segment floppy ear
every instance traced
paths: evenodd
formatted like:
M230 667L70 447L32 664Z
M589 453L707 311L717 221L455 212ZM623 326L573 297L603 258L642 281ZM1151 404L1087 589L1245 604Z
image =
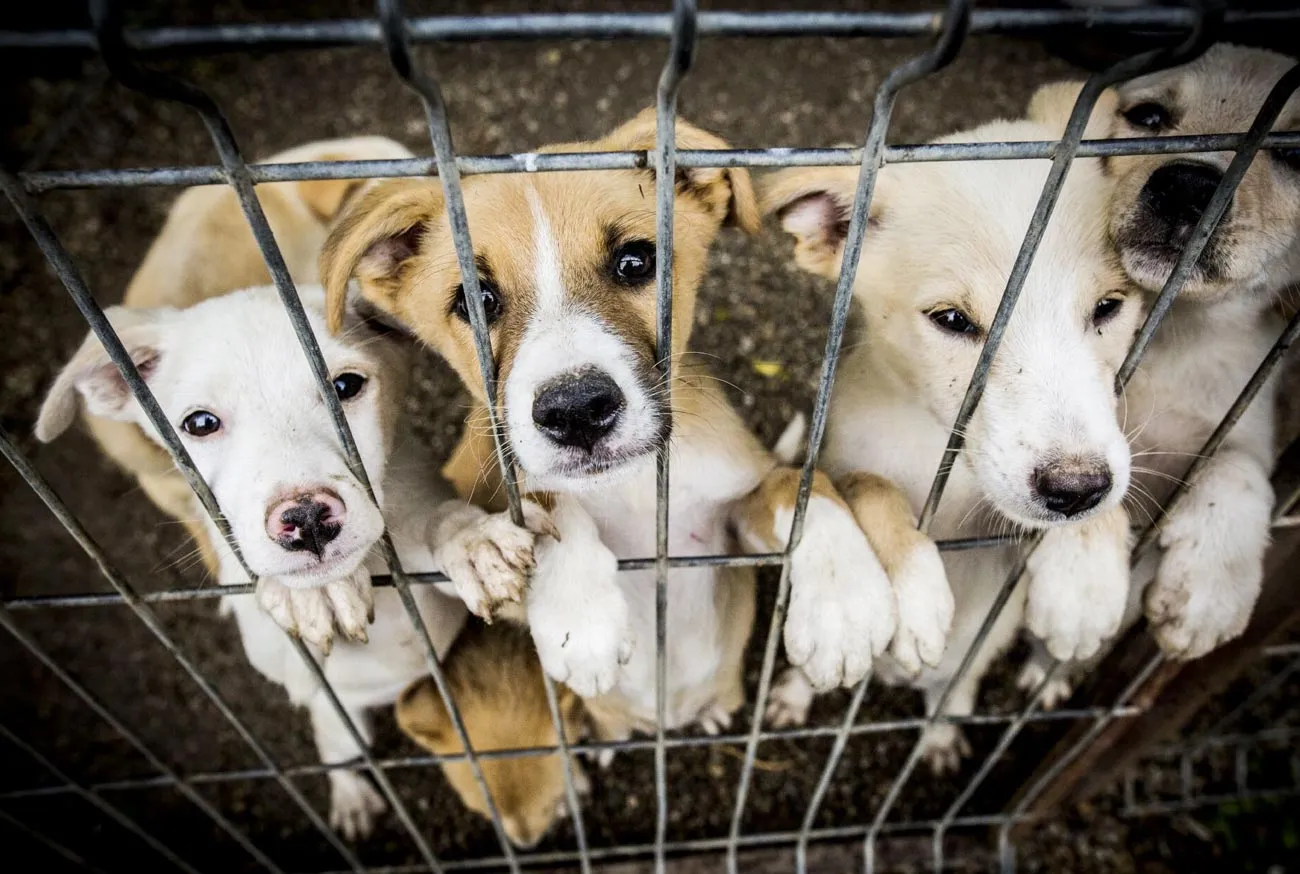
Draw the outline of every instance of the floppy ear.
M1059 135L1063 134L1077 99L1084 85L1083 81L1061 81L1040 87L1031 98L1026 115L1031 120L1049 127ZM1101 93L1085 129L1084 139L1098 139L1110 136L1113 129L1113 122L1118 110L1118 96L1114 89L1108 88Z
M720 216L724 224L735 226L750 234L758 233L761 218L750 174L745 168L677 168L677 187L680 194L697 198L713 213ZM656 118L654 108L643 111L595 144L597 150L612 151L654 150L656 139ZM731 148L726 141L679 118L676 124L676 141L679 149L717 150Z
M453 726L432 677L426 676L408 686L399 697L395 705L396 720L401 730L415 742L432 752L447 747L453 736Z
M389 312L393 311L403 284L404 273L412 257L416 255L428 224L442 212L443 200L437 181L399 179L379 184L363 194L348 208L325 242L319 261L319 270L326 293L327 326L333 334L342 327L346 306L348 281L355 275L360 285L363 297Z
M43 442L50 442L68 428L76 417L78 394L84 399L88 412L101 417L125 421L132 420L131 409L134 399L122 376L92 331L73 357L60 373L43 402L35 428L35 436ZM159 358L159 322L177 311L173 309L132 309L112 306L105 313L141 374L147 381L156 370Z
M784 170L768 175L763 184L763 211L777 216L784 230L795 238L795 261L808 272L831 278L838 276L859 175L858 167L814 167ZM887 211L891 177L883 172L877 174L869 215L869 226L877 225Z

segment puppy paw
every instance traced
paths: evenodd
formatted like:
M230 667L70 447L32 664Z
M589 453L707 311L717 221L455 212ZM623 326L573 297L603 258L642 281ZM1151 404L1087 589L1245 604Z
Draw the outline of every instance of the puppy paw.
M806 724L814 695L814 689L804 673L798 668L786 668L770 688L769 701L764 716L766 724L775 729L800 727Z
M785 647L791 664L803 669L815 690L822 691L855 684L869 675L874 658L885 653L897 624L897 608L893 589L870 544L847 508L823 496L813 495L808 506L804 536L792 556L790 603L784 629Z
M947 723L939 723L925 728L921 733L922 758L936 777L941 777L957 773L961 769L962 760L971 754L971 748L959 726Z
M1038 699L1041 710L1052 711L1072 697L1073 690L1069 680L1063 676L1063 668L1058 668L1055 674L1042 690ZM1043 664L1031 659L1023 667L1017 678L1017 686L1029 696L1037 692L1047 678L1047 672Z
M704 733L710 736L717 736L732 726L733 716L721 704L714 702L704 709L699 715L697 720Z
M559 536L548 513L533 501L523 501L524 527L516 526L506 512L489 515L463 505L448 514L438 526L435 560L451 580L457 593L472 613L490 622L503 604L521 602L535 564L534 552L536 537L541 534Z
M1129 560L1126 515L1117 531L1115 520L1051 529L1030 556L1026 567L1029 578L1025 618L1026 625L1043 643L1054 658L1061 661L1081 661L1090 658L1119 630L1127 603L1129 584Z
M287 633L319 648L323 654L329 655L334 639L334 616L330 601L322 587L301 589L289 587L272 578L260 578L257 585L256 596L259 604L272 618Z
M896 569L891 579L898 604L898 625L889 651L898 670L907 677L914 678L919 675L924 666L936 666L942 658L955 613L955 602L938 548L928 541L915 549Z
M332 771L329 775L331 798L329 818L330 825L345 838L350 841L366 838L372 833L376 818L387 810L387 802L365 777L350 771Z
M1194 659L1241 635L1248 625L1262 582L1262 564L1255 560L1226 557L1211 545L1212 539L1181 531L1179 526L1171 526L1162 533L1161 544L1165 551L1155 578L1145 595L1145 608L1152 633L1165 654L1178 659Z
M338 629L348 640L360 643L368 643L367 625L374 620L374 594L369 572L363 566L349 577L331 582L323 588Z

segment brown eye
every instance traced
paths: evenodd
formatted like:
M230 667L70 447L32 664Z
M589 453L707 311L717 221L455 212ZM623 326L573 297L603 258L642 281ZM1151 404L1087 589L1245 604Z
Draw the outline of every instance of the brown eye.
M1152 101L1148 101L1136 105L1123 113L1126 120L1134 126L1153 132L1162 132L1172 126L1172 119L1169 110L1160 104Z
M353 372L345 372L334 378L332 384L340 401L346 401L358 395L364 387L367 381L365 377Z
M217 416L206 410L197 410L186 416L182 422L181 428L188 434L195 437L203 437L213 434L221 428L221 421Z
M610 263L610 271L615 283L626 286L637 286L645 284L654 278L656 266L655 246L651 241L637 240L622 244L613 251Z
M945 308L928 313L929 319L942 330L959 335L976 336L980 335L980 330L966 315L956 308Z
M1122 307L1124 300L1122 297L1108 297L1099 301L1095 306L1093 314L1093 321L1094 325L1100 325L1108 321L1118 314Z
M503 311L504 307L500 294L492 283L480 280L480 290L484 313L489 326L499 319ZM470 324L467 301L463 285L457 288L457 293L453 307L453 313L467 324Z

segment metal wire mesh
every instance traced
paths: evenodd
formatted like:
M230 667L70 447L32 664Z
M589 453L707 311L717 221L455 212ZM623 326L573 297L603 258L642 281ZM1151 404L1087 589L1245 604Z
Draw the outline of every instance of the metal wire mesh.
M437 175L442 185L511 513L520 521L520 499L496 419L496 373L460 181L461 175L652 167L656 171L658 356L667 369L671 348L673 194L675 168L857 165L860 169L842 270L836 288L790 541L781 553L753 556L670 556L667 454L659 456L656 555L620 560L619 569L656 571L658 725L652 739L580 744L566 737L550 680L546 692L558 740L556 747L474 752L409 588L446 579L440 574L406 574L386 536L381 547L391 573L374 582L395 587L420 638L428 667L466 752L456 755L377 759L305 648L299 653L331 696L334 708L364 752L361 762L283 768L239 718L153 613L152 604L252 593L257 581L220 588L136 592L9 437L0 433L0 450L108 579L115 593L14 597L0 605L0 625L147 759L154 773L85 785L76 783L17 735L0 725L0 735L32 757L55 780L52 786L1 793L0 801L76 794L143 839L170 866L193 872L190 863L103 797L108 793L175 787L261 867L278 872L280 867L194 788L236 780L275 780L351 871L371 870L332 831L293 782L338 768L363 768L376 781L422 861L410 870L434 871L576 864L585 872L601 859L647 857L662 871L668 854L725 851L729 871L739 871L739 851L755 846L794 845L798 870L805 870L811 841L861 840L865 870L877 870L877 839L891 834L930 834L932 871L945 869L945 837L954 829L999 826L1004 871L1015 867L1009 828L1024 819L1047 774L1001 815L962 815L970 800L1026 725L1092 721L1080 749L1109 722L1135 713L1131 695L1161 662L1144 665L1111 706L1044 712L1038 702L1049 676L1013 715L943 716L943 703L974 658L1023 571L1024 557L1008 579L959 671L930 717L859 722L867 683L858 685L838 725L767 731L763 727L789 586L791 554L799 542L839 360L876 172L887 163L1049 158L1053 164L922 513L922 528L932 520L993 360L1072 160L1077 157L1234 150L1235 157L1130 352L1116 386L1122 390L1221 218L1258 149L1300 146L1300 132L1270 133L1285 102L1300 84L1300 67L1280 81L1246 134L1084 141L1084 125L1103 88L1198 56L1228 23L1300 20L1300 10L1264 13L1227 12L1216 6L1118 11L971 10L969 0L950 0L944 13L699 13L691 0L677 0L670 14L580 14L407 18L398 0L379 0L376 20L124 30L111 3L94 0L92 29L0 34L0 47L97 50L119 82L152 97L179 102L200 114L220 164L116 170L0 172L0 186L168 446L167 450L223 533L228 534L219 506L91 294L78 267L41 214L36 196L61 189L228 184L235 190L357 479L370 484L292 281L253 189L260 182ZM657 146L650 152L458 156L438 81L411 56L412 43L525 38L667 39L668 49L656 96ZM201 88L141 65L153 53L283 49L368 44L385 48L395 74L423 102L434 158L248 165L221 108ZM802 35L932 38L931 48L893 71L878 90L862 148L679 150L675 146L676 102L699 39L723 36L775 38ZM1086 26L1098 29L1141 26L1183 36L1179 45L1126 60L1088 80L1061 141L886 146L892 108L901 88L922 82L956 57L967 34L1029 32ZM179 774L27 634L15 616L32 610L125 604L164 646L254 753L258 768ZM671 567L771 566L781 569L749 730L744 734L699 737L670 735L664 730L667 573ZM1002 734L978 770L939 817L918 821L892 822L889 817L921 756L920 743L913 746L870 820L850 827L817 828L819 811L847 743L864 734L917 731L940 722L1000 727ZM439 857L388 778L390 771L468 761L487 801L500 856L450 861ZM520 852L510 845L479 762L557 752L564 754L566 796L575 819L573 851ZM655 829L650 844L590 846L568 753L652 751L655 764ZM668 840L667 756L674 749L742 744L744 761L727 835L692 841ZM800 829L746 834L743 825L759 743L817 739L832 741ZM1294 319L1198 456L1197 466L1213 455L1300 331ZM94 870L93 862L2 810L0 816L74 864ZM962 550L1004 545L1008 538L984 537L942 542L941 550ZM1194 748L1245 747L1245 740L1215 736ZM1197 802L1188 782L1176 806ZM1130 807L1137 813L1156 809L1135 802L1130 783ZM1238 795L1250 789L1239 767Z

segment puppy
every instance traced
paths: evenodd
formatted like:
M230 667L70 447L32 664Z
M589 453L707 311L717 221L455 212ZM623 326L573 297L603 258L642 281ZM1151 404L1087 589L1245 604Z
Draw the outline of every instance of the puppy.
M525 749L556 746L558 742L547 701L541 667L527 632L508 623L485 624L470 622L442 661L444 675L476 751ZM481 761L483 773L509 839L522 849L536 846L558 818L569 815L565 793L564 764L558 753ZM438 756L460 754L464 750L431 676L411 684L398 699L395 710L398 724L411 739ZM444 775L471 810L487 818L486 802L470 768L464 761L443 764ZM587 728L580 701L569 689L556 687L566 740L571 744L585 737ZM570 760L578 793L585 796L590 785L576 758Z
M533 534L454 499L429 464L397 442L395 428L408 369L405 345L371 331L352 312L345 315L345 332L336 338L324 330L323 290L318 286L300 286L299 291L378 500L376 507L350 470L274 287L251 288L181 309L109 309L110 319L218 500L247 563L259 580L259 599L264 605L263 586L272 582L292 595L270 605L272 611L291 610L304 636L320 642L325 676L368 743L371 737L364 708L391 704L405 687L427 671L422 644L393 588L371 593L370 574L387 572L374 548L387 524L402 565L414 570L454 567L457 591L521 587L532 561ZM222 610L235 616L249 663L309 711L322 762L342 763L362 753L311 671L271 616L248 597L224 597ZM79 394L92 415L133 424L156 440L156 433L93 334L57 379L41 410L36 433L41 440L51 439L73 422ZM385 802L362 776L349 770L331 770L331 822L349 838L367 833ZM467 611L459 599L422 585L412 590L437 653L444 652L462 626ZM208 537L217 545L221 583L239 583L247 577L213 522L206 520ZM327 658L335 620L348 639L366 642L366 619L374 619L369 646L343 642Z
M708 247L723 224L754 230L759 216L749 177L743 170L691 169L677 174L671 397L655 366L655 179L648 170L467 177L464 192L500 379L500 410L509 447L526 490L544 493L562 540L541 542L524 612L545 671L584 698L601 739L615 739L655 725L655 573L649 570L617 574L616 559L653 556L656 542L656 455L666 450L671 460L670 554L681 556L782 549L789 534L798 470L781 467L747 430L709 376L685 358ZM452 363L480 404L485 402L442 197L437 181L407 180L377 186L350 208L325 245L321 269L337 315L350 277L356 276L363 296L404 324ZM793 555L792 596L785 631L787 647L820 688L858 680L889 643L898 615L888 580L848 508L824 476L817 476L805 536ZM666 728L698 723L718 731L743 702L742 657L754 613L753 575L748 568L674 567L668 572ZM498 474L480 414L444 470L462 494L484 502L499 501ZM654 115L646 111L599 141L551 146L548 151L647 150L655 143ZM725 148L723 141L679 121L677 139L683 148Z
M1137 525L1145 525L1168 496L1284 327L1273 306L1279 294L1300 280L1300 153L1282 149L1261 151L1245 175L1224 218L1161 325L1123 399L1135 457L1141 459L1130 509ZM1196 658L1244 632L1260 588L1274 498L1269 478L1273 460L1275 381L1269 382L1173 511L1160 522L1160 556L1140 562L1137 583L1145 588L1145 613L1161 649L1175 658ZM1106 135L1120 137L1245 132L1272 87L1296 62L1273 52L1218 44L1193 63L1124 83L1091 120ZM1150 294L1161 290L1233 155L1226 153L1111 157L1102 164L1115 189L1108 209L1108 231L1126 272ZM1037 93L1030 112L1061 130L1079 83L1058 83ZM1278 130L1300 129L1300 97L1293 96L1277 121Z
M229 291L271 283L271 278L233 190L226 186L207 186L188 189L177 198L160 233L127 287L122 304L129 308L186 307ZM329 226L345 202L365 184L363 180L317 180L258 185L256 192L292 277L297 284L317 282L316 263ZM199 519L204 512L183 477L176 471L168 454L134 425L88 415L87 426L102 450L138 481L143 491L162 511L185 524L209 573L217 573L216 552ZM412 157L402 145L382 137L359 137L309 143L272 156L266 163L294 163L323 160L391 159Z
M1023 623L1064 656L1093 653L1119 627L1128 585L1127 518L1122 505L1130 474L1130 453L1117 421L1113 379L1140 318L1140 302L1105 244L1106 193L1098 160L1083 159L1072 166L992 368L930 531L942 539L1041 529L1044 539L966 675L955 686L945 713L971 714L982 675ZM888 165L878 175L854 291L863 318L862 335L846 357L836 383L823 460L860 516L875 506L860 494L883 476L899 484L911 526L926 496L1047 174L1047 162L983 162ZM771 176L764 202L795 240L794 259L808 271L833 278L839 272L858 171L850 167L785 170ZM931 714L968 650L1019 555L1015 547L945 553L943 560L957 605L949 646L939 665L916 676L885 660L882 675L887 682L911 681L925 693ZM1049 130L1031 122L1003 121L944 138L940 143L1050 139ZM925 731L926 756L936 771L955 767L965 743L955 726L944 724ZM773 707L786 722L803 718L811 696L797 672L784 675ZM919 534L862 520L871 540Z

